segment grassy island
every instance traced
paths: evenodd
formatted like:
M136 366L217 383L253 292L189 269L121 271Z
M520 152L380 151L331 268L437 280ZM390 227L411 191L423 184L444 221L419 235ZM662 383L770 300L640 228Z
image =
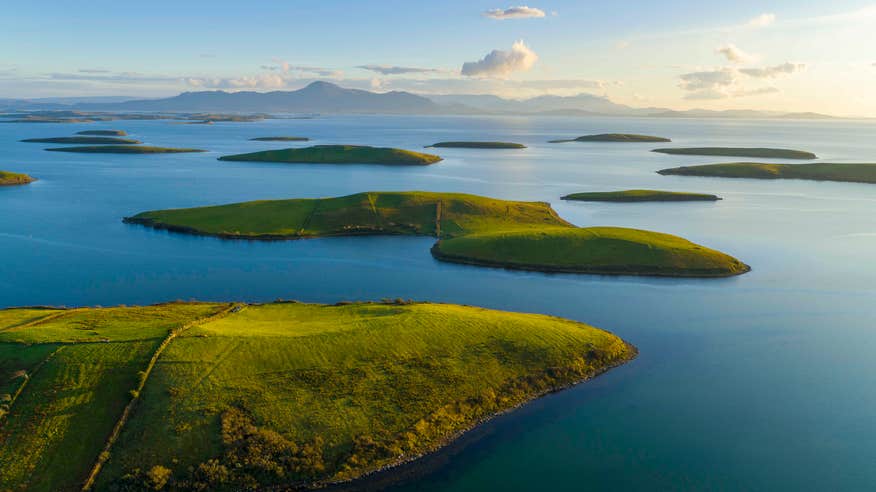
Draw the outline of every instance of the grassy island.
M0 186L11 186L28 184L36 180L30 176L26 174L9 172L0 170Z
M370 192L335 198L259 201L208 207L152 211L125 218L125 222L185 233L216 236L229 239L257 239L272 240L354 235L426 235L439 238L431 252L437 259L454 262L550 272L706 277L730 276L747 272L749 267L732 257L673 236L652 232L618 228L578 228L560 218L548 203L507 201L466 194L419 192Z
M800 159L805 160L818 158L814 153L803 151L787 149L761 148L742 148L720 147L704 147L702 148L668 148L654 149L653 152L675 155L718 156L788 159Z
M75 137L63 137L41 138L24 139L20 142L33 143L46 143L69 144L105 144L128 145L140 144L141 142L137 140L131 139L112 137L90 136L79 136Z
M313 486L353 480L368 473L408 461L437 450L477 424L546 393L587 380L636 356L636 349L611 333L574 321L543 315L512 313L465 306L398 301L325 305L282 302L261 305L178 303L141 307L0 310L0 392L6 392L0 406L0 490L112 490L242 490Z
M343 164L372 164L395 165L426 165L433 164L442 160L439 156L399 149L364 146L342 145L319 145L309 147L272 150L219 157L223 161L242 161L292 163Z
M691 193L685 192L675 192L652 190L623 190L625 191L602 192L587 192L570 194L562 197L563 200L580 201L613 202L668 202L691 201L713 201L722 200L718 196L710 194Z
M634 134L612 133L600 134L581 136L573 139L562 139L549 141L549 143L582 142L608 142L623 143L648 142L652 143L661 142L671 142L671 139L662 137Z
M87 130L75 133L78 135L105 136L115 136L120 137L127 136L127 132L120 130Z
M146 154L179 153L206 152L200 149L180 148L171 148L148 146L108 145L101 146L84 146L70 147L52 148L44 149L48 151L63 152L90 153L132 154Z
M868 183L876 184L876 164L870 163L855 164L851 163L776 164L768 163L738 162L732 163L679 167L657 171L662 175L672 175L735 178L768 179L800 179L805 180Z
M305 137L289 136L274 136L270 137L258 137L249 139L252 141L309 141L309 138Z
M465 141L449 141L447 142L439 142L425 147L428 148L465 148L488 149L523 149L527 147L523 144L507 142Z

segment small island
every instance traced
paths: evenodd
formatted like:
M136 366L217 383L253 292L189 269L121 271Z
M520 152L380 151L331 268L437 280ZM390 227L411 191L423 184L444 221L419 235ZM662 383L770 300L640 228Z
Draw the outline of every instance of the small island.
M171 148L148 146L108 145L100 146L84 146L70 147L52 148L44 149L48 151L59 152L90 153L130 154L152 154L175 153L187 153L206 152L206 150L185 148Z
M824 163L802 164L777 164L769 163L737 162L730 163L680 167L661 170L657 172L662 175L763 179L798 179L803 180L866 183L876 184L876 163Z
M804 151L787 149L763 148L743 148L721 147L703 147L701 148L668 148L654 149L653 152L674 155L717 156L747 157L760 158L795 159L806 160L818 158L814 153Z
M468 194L420 192L367 192L337 198L274 200L195 208L151 211L125 218L124 222L189 234L216 236L228 239L275 240L358 235L424 235L439 238L431 250L434 257L443 261L513 269L591 274L673 276L680 277L722 277L743 274L750 268L731 256L690 242L678 237L655 232L611 227L579 228L563 220L547 203L508 201Z
M120 137L127 136L127 132L120 130L86 130L75 133L78 135L104 136L116 136Z
M440 142L424 147L427 148L462 148L485 149L526 149L525 145L517 143L505 142L471 141L449 141L447 142Z
M661 137L646 135L618 133L609 133L605 134L599 134L582 136L571 139L550 140L549 143L584 142L604 142L625 143L648 142L652 143L661 142L671 142L671 139Z
M630 190L606 192L588 192L576 193L563 196L561 199L575 201L610 202L673 202L696 201L717 201L722 199L716 195L684 192L676 192L653 190L647 190L637 189L635 190Z
M0 170L0 186L10 186L23 185L31 183L36 180L36 179L26 174L9 172Z
M112 137L90 136L79 136L75 137L63 137L41 138L24 139L20 142L33 143L45 143L68 144L104 144L131 145L140 144L141 142L137 140L131 139Z
M351 480L413 460L442 448L473 427L547 393L584 382L636 357L637 349L612 333L578 322L547 315L517 313L449 304L417 303L400 299L327 305L280 301L268 304L178 302L148 306L93 308L25 308L0 310L0 384L3 438L0 442L0 486L24 490L269 490L315 488ZM37 474L32 471L42 463L54 463ZM50 412L63 412L63 418L47 418Z
M249 139L252 141L309 141L309 138L305 137L291 136L271 136L267 137L258 137Z
M443 159L439 156L400 149L347 145L318 145L309 147L262 151L238 155L222 156L218 160L227 161L265 162L290 163L341 164L371 164L394 165L427 165L437 163Z

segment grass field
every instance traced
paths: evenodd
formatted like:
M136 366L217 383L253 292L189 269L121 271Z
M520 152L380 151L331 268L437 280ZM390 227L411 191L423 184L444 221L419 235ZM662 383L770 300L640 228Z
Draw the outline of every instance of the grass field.
M505 142L469 141L449 141L447 142L440 142L427 146L426 148L434 147L437 148L465 148L488 149L523 149L527 146L517 143Z
M244 161L290 163L350 164L416 165L427 165L436 163L442 160L439 156L399 149L364 146L342 145L319 145L311 147L264 151L219 157L221 161Z
M660 269L655 263L659 256L639 257L637 251L663 250L667 236L663 234L631 230L620 239L622 229L613 229L623 244L637 244L639 248L606 248L599 251L599 265L588 264L595 257L585 252L569 255L569 248L591 248L597 243L586 239L593 235L561 219L548 203L504 201L475 195L423 192L370 192L335 198L259 201L209 207L142 212L124 221L180 232L238 239L288 239L348 235L381 234L430 235L442 240L431 251L436 258L448 261L534 270L624 274L702 276L736 275L747 271L747 267L734 258L680 239L665 258L668 262ZM497 253L490 259L489 248L512 239L516 252L514 258ZM551 237L567 246L566 250L556 249L545 237ZM701 256L702 261L712 266L705 268L696 258ZM484 248L471 247L476 242L483 242ZM466 241L453 239L466 236Z
M764 179L793 179L865 183L876 183L876 164L869 163L855 164L841 163L837 164L829 163L803 164L782 164L739 162L734 163L688 166L661 170L657 172L662 175L674 175L712 177Z
M21 142L32 143L46 143L69 144L108 144L127 145L140 144L140 141L132 139L104 136L76 136L74 137L34 138L21 140Z
M672 142L668 138L636 134L612 133L600 134L581 136L576 138L555 140L549 141L549 143L582 142L609 142L622 143L627 142L631 143L640 142Z
M120 130L86 130L75 133L78 135L108 136L115 136L122 137L127 135L127 132Z
M625 190L623 191L601 192L587 192L570 194L562 197L563 200L580 201L613 202L667 202L690 201L716 201L722 199L716 195L684 192L674 192L654 190Z
M25 174L20 173L16 173L5 171L0 170L0 186L10 186L27 184L35 181L35 179Z
M118 145L99 145L97 146L81 146L71 147L49 148L44 150L59 152L93 153L130 154L148 154L179 153L206 152L200 149L180 148L172 148L148 146Z
M653 152L675 155L723 156L761 158L796 159L801 159L805 160L818 158L814 153L803 151L787 149L761 148L707 147L700 148L668 148L654 149Z

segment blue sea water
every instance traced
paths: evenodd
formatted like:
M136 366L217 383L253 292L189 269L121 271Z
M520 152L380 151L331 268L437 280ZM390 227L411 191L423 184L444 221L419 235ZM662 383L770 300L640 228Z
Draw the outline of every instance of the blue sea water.
M665 167L726 161L722 158L661 155L649 151L655 144L545 143L550 139L606 132L633 132L673 137L672 146L764 146L812 150L825 162L876 162L876 123L865 121L743 121L601 118L328 116L315 119L185 126L164 121L120 121L98 124L0 124L0 169L29 173L40 180L28 186L0 188L0 306L144 304L177 299L266 301L281 298L320 302L400 297L560 315L614 331L640 349L639 359L587 383L539 400L491 423L483 436L430 474L394 488L398 490L867 490L876 487L876 188L861 184L664 177L654 172ZM670 232L734 255L752 266L752 273L728 279L662 279L545 274L440 263L429 255L432 238L366 237L259 243L184 236L121 223L122 217L146 210L275 198L334 196L370 190L420 190L465 192L510 199L550 201L561 216L578 225L614 225ZM281 142L250 142L249 137L296 134L313 138L308 144L352 143L417 149L441 140L506 140L527 144L526 150L433 149L446 160L430 167L334 166L220 162L219 155L291 146ZM208 153L167 155L105 155L44 152L44 145L18 142L22 138L66 136L82 129L120 128L148 144L204 148ZM713 193L725 198L717 203L608 204L561 202L559 197L569 192L646 188Z

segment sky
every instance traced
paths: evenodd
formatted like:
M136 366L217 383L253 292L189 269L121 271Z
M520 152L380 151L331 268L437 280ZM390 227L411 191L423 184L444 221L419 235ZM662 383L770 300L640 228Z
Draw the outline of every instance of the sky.
M343 86L378 91L403 90L424 94L492 94L512 98L585 93L605 96L617 103L641 107L812 111L847 116L876 116L876 2L836 0L830 2L681 0L605 2L528 0L524 3L471 0L414 1L264 0L153 0L149 2L30 0L5 9L0 21L0 99L69 96L105 96L158 97L199 90L293 90L315 80L327 80Z

